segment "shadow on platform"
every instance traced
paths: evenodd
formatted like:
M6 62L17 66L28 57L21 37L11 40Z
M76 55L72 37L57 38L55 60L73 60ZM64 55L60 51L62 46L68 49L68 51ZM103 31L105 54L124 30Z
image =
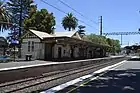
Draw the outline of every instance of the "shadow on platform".
M140 93L140 69L129 69L127 70L112 70L100 77L96 80L91 81L75 90L69 93ZM72 89L77 86L75 86L74 85L57 92L58 93L66 93L66 91L68 91Z

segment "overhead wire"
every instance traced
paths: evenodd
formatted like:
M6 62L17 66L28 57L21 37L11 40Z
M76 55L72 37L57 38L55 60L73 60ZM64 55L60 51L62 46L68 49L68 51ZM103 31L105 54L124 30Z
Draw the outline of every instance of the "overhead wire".
M61 0L58 0L59 2L68 7L74 11L81 16L87 19L93 23L97 25L98 25L98 23L90 19L81 13L79 12L75 9L66 3Z
M98 22L96 22L86 16L79 12L68 4L61 0L58 0L58 1L72 10L78 14L86 19L87 19L93 23L97 25L99 25ZM85 25L86 23L81 20ZM90 27L93 27L93 26L90 25ZM97 30L99 29L97 29L94 27L96 29ZM104 26L103 28L105 28Z
M52 7L61 12L65 14L68 14L66 12L62 10L51 4L46 1L48 0L39 0L46 4ZM93 26L89 25L89 24L82 20L78 20L82 23L83 23L88 26L93 28ZM97 30L99 29L94 28Z

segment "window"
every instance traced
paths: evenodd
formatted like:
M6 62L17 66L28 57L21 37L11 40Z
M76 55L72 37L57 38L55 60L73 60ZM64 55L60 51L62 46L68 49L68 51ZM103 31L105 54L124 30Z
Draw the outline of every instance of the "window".
M32 41L32 51L34 51L34 41Z
M28 41L28 52L30 52L30 41Z

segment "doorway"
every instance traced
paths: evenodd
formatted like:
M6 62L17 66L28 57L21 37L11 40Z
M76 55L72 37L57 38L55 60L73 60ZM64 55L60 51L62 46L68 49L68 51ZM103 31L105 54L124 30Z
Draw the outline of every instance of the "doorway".
M71 58L74 58L74 50L75 49L71 48Z
M45 60L52 60L52 45L51 44L47 44L46 42L45 47Z
M62 54L62 48L60 47L58 47L58 58L59 58L63 57L61 56Z

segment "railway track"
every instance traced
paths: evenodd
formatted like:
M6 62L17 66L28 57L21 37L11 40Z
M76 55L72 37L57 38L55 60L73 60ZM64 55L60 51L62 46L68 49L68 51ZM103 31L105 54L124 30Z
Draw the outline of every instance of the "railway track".
M0 93L24 93L28 92L28 93L36 90L40 90L49 88L57 85L68 81L75 78L91 73L96 70L106 66L109 65L114 64L122 60L127 59L125 58L120 58L122 59L118 59L114 61L110 61L105 63L101 61L102 62L95 63L91 65L85 66L84 66L77 68L61 71L57 71L43 74L42 76L34 77L20 80L12 81L14 82L9 82L1 84L0 85Z

